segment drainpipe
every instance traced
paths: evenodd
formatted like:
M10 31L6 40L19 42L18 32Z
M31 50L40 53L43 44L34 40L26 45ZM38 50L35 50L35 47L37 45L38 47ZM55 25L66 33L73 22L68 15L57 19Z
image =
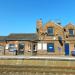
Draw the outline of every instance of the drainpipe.
M33 57L33 42L31 42L31 54Z
M5 39L4 51L4 56L5 54L5 49L6 43L7 41Z
M5 54L5 45L4 47L4 56Z

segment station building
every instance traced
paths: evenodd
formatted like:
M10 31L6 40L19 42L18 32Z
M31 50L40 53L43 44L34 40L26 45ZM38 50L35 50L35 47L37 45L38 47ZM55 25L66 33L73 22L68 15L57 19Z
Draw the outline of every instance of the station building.
M43 26L42 20L38 20L36 23L36 32L34 33L28 33L22 34L24 33L17 34L17 33L15 34L13 33L7 36L0 36L0 54L3 55L3 54L6 55L35 55L36 52L36 55L52 55L50 54L56 55L60 54L61 55L70 55L71 53L71 51L75 50L75 27L74 25L70 23L64 26L61 25L61 23L56 23L49 21L45 24Z

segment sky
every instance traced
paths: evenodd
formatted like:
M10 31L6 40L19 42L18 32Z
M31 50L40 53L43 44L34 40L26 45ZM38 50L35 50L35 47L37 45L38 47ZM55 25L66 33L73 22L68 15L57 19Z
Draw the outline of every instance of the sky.
M36 31L36 21L40 19L41 17L43 24L43 26L46 22L50 21L54 21L55 22L60 21L63 27L64 26L66 25L70 22L74 24L75 24L75 0L0 0L0 36L5 36L10 34L11 33L35 33Z

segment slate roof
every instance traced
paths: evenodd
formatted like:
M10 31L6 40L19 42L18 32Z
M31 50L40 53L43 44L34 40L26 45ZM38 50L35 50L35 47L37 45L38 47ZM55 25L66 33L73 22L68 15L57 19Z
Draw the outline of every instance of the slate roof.
M22 34L24 33L16 34L18 33L14 34L15 33L8 35L6 39L7 40L30 40L31 41L38 40L38 38L36 34L34 33Z
M0 36L0 42L6 41L5 40L7 36Z

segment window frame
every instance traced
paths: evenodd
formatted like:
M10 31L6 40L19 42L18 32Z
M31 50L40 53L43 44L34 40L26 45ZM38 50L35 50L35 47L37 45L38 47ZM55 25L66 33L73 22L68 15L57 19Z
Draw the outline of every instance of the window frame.
M47 35L50 36L54 36L54 28L52 27L48 27L47 30ZM49 31L49 29L52 29L52 32Z
M69 29L69 36L74 36L74 30L75 29ZM73 34L70 34L70 30L72 30L72 32Z
M8 48L10 52L14 52L16 49L16 48L15 44L9 44Z

